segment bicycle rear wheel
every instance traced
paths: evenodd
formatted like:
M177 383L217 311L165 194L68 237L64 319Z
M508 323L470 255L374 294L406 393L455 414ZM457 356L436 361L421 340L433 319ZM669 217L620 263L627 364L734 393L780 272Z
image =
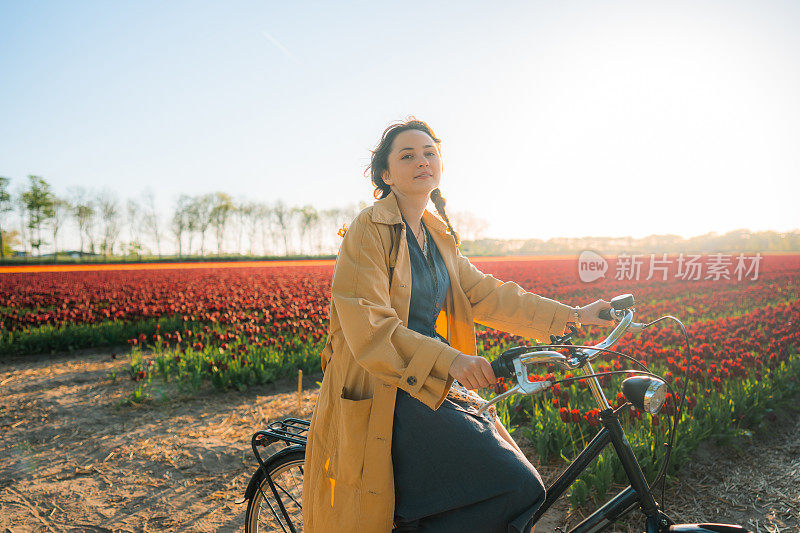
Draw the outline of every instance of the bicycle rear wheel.
M265 462L266 469L276 488L282 503L286 510L291 523L287 523L266 477L261 473L258 485L261 490L256 490L248 503L245 519L245 532L250 533L278 532L285 533L295 532L299 533L303 531L302 516L302 489L304 466L305 446L292 446L283 449L269 457Z

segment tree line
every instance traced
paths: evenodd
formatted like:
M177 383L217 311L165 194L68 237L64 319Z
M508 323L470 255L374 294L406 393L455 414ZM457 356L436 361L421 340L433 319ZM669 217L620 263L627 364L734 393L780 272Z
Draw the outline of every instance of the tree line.
M196 257L231 255L250 256L331 255L337 252L340 241L338 231L344 225L348 225L366 204L362 202L344 207L320 210L311 205L290 206L278 199L271 203L248 199L236 199L223 192L178 196L166 212L162 212L152 191L145 190L138 197L122 200L109 190L94 191L74 186L63 196L56 194L47 180L39 176L30 175L12 191L10 178L0 176L0 261L11 255L44 256L70 252L81 257L158 256ZM586 250L607 253L642 251L647 253L705 251L713 252L800 251L800 231L785 232L736 230L722 235L713 233L687 238L674 235L654 235L639 239L628 237L595 237L512 240L486 239L482 237L488 225L486 221L464 211L450 214L450 218L462 239L462 253L469 256L574 254Z
M621 253L638 254L719 253L792 252L800 252L800 229L785 232L767 231L754 232L744 229L739 229L721 234L713 232L686 238L676 235L652 235L641 238L625 237L594 237L508 240L492 239L479 239L464 242L461 249L463 254L469 256L543 255L577 255L586 250L590 250L601 254L615 255Z
M153 256L176 255L180 257L236 254L253 256L322 255L337 253L339 242L338 230L344 225L348 225L366 204L361 202L340 208L318 209L311 205L291 206L278 199L270 203L249 199L237 200L224 192L177 196L167 214L160 211L153 191L144 191L138 197L122 200L110 190L92 191L82 187L73 187L63 196L56 194L47 180L41 176L29 175L24 183L19 183L13 193L10 178L0 176L0 261L10 254L40 256L70 251L82 256ZM478 238L488 226L486 222L465 211L451 216L460 233L466 232L468 238Z

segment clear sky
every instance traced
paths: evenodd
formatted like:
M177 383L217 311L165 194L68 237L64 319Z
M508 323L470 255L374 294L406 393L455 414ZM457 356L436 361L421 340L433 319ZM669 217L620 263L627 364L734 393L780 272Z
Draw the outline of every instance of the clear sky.
M800 3L768 1L439 2L105 1L55 2L3 0L0 5L0 173L20 185L29 173L46 177L61 194L72 186L112 189L124 200L152 188L166 209L179 193L228 192L235 196L328 208L372 200L372 186L362 172L385 126L410 114L428 122L442 141L444 168L441 188L451 210L472 212L490 223L486 236L500 238L538 238L673 233L685 236L739 228L786 230L800 227Z

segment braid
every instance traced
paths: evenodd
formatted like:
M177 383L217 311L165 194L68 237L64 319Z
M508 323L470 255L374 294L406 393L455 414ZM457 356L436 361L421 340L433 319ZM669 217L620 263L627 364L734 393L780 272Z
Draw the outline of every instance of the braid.
M461 245L461 239L453 228L445 211L446 200L442 197L440 189L437 188L431 191L430 197L434 204L438 214L443 218L455 240L457 247Z

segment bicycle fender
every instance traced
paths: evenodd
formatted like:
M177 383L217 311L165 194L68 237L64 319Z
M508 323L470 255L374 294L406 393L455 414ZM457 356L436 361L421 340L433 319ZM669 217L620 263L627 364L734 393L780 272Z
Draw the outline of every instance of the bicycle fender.
M712 523L696 523L694 524L676 524L669 527L669 532L682 533L748 533L751 531L739 525Z
M250 480L245 490L244 496L234 501L236 504L240 504L250 500L255 493L257 489L265 478L265 475L263 470L260 466L253 475Z
M235 503L240 504L251 499L254 494L265 478L265 473L260 464L256 471L251 478L245 490L244 498L235 499ZM298 449L306 450L304 445L294 445L292 446L288 446L271 455L264 463L266 466L280 458L284 455L291 453Z

